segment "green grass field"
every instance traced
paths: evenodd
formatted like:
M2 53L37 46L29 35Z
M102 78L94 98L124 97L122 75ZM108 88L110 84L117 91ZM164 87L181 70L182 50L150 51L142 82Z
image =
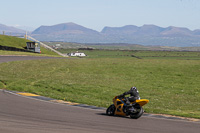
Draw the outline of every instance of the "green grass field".
M0 74L1 88L5 88L11 90L24 91L58 99L66 99L69 101L105 107L109 106L112 102L112 98L116 95L118 95L126 91L133 85L139 89L141 98L149 99L151 101L143 108L149 113L156 113L169 114L188 117L200 118L200 81L200 64L199 60L157 59L139 59L131 57L117 58L112 58L107 57L103 58L80 58L48 60L28 61L19 61L0 64Z
M118 43L105 43L91 44L93 43L87 44L76 43L64 42L43 42L46 44L50 46L57 46L55 45L59 44L58 48L63 49L72 49L85 48L89 48L105 50L142 50L159 51L200 51L200 47L178 47L160 46L147 46L134 44Z
M147 99L151 100L148 104L144 106L145 111L149 113L155 113L168 114L187 117L200 118L200 52L187 52L153 51L119 50L82 50L89 56L82 58L71 58L42 60L22 61L9 62L0 64L0 88L11 90L33 93L53 98L92 105L103 107L108 107L112 102L112 98L130 89L133 85L137 87L140 93L141 98ZM20 52L0 51L0 54L9 55L24 55L26 52ZM0 45L4 44L8 46L15 44L9 42L11 38L0 36L4 41L0 40ZM42 54L37 54L31 53L31 55L50 55L55 56L51 52L43 50ZM63 53L75 52L78 49L59 50ZM24 42L18 46L24 48L26 40L18 42L15 39L12 41L17 43Z
M59 51L63 53L69 53L79 51L79 52L83 52L87 55L89 55L85 58L127 58L132 57L142 59L185 59L200 60L200 52L194 52L176 51L154 51L130 50L87 50L69 49L60 49Z

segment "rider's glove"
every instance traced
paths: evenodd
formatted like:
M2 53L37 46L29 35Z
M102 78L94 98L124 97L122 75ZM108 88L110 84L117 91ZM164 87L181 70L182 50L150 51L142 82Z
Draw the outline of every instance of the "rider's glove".
M120 98L124 97L124 94L122 94L117 97Z

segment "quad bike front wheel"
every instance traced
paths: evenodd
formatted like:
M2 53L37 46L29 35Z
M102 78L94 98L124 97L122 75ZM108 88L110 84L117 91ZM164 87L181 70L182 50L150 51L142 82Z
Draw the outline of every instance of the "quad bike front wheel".
M115 112L115 108L114 104L113 104L109 106L106 111L106 114L110 116L113 116Z
M134 119L137 119L142 116L142 115L144 111L142 107L140 106L138 106L134 109L136 109L136 112L130 114L130 117Z

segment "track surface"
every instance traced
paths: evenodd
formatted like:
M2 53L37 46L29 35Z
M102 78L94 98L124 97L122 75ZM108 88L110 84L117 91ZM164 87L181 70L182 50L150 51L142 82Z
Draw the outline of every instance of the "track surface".
M172 120L156 118L148 117L144 116L137 120L131 119L127 117L113 117L105 115L105 110L95 110L72 106L60 104L37 100L25 97L12 94L2 91L0 91L0 132L3 133L66 133L87 133L91 132L92 133L97 132L102 133L130 133L134 132L143 133L199 133L200 129L200 124L195 122L191 122L180 120ZM22 59L33 58L31 57L13 57L10 61L14 59ZM0 62L5 62L5 60L1 61L2 59L2 55L0 58ZM41 59L38 56L37 59Z

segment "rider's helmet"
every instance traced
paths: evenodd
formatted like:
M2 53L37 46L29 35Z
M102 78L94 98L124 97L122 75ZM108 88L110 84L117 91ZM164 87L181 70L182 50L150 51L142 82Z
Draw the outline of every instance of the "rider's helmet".
M131 86L130 91L137 91L137 88L136 87L132 87Z
M139 92L136 87L131 87L130 91L134 93L134 97L135 96L138 98L136 99L140 99L139 94Z

